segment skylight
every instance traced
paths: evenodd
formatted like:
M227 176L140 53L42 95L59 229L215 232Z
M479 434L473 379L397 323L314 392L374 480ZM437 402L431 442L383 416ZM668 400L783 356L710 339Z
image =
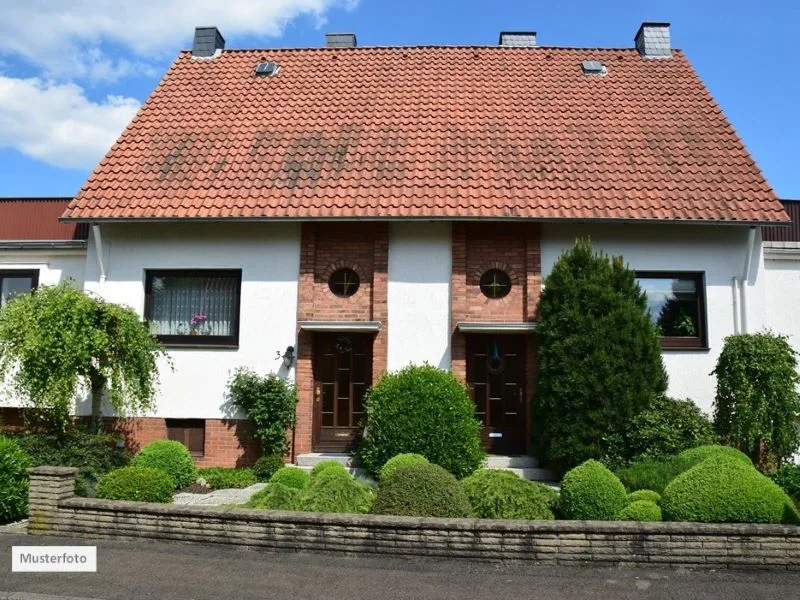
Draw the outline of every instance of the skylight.
M582 68L585 75L606 75L608 71L604 64L599 61L594 61L588 60L586 61L582 61Z
M259 62L256 67L255 72L257 76L273 76L278 72L279 68L278 64L274 62Z

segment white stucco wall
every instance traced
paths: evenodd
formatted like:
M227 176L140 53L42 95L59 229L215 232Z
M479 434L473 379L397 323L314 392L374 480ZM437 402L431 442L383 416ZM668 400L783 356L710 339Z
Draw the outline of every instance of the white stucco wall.
M796 351L800 352L800 318L798 318L798 307L800 303L800 244L794 249L782 248L775 252L765 249L765 286L768 291L766 295L766 312L765 325L776 333L787 335L791 344Z
M38 285L54 285L71 278L79 286L83 286L86 257L86 249L71 249L69 250L12 250L0 251L0 270L38 270L39 274ZM12 394L6 384L0 382L0 406L16 407L21 405L21 401Z
M226 404L226 383L234 369L241 366L250 367L261 373L272 372L287 373L280 360L276 360L276 351L284 352L288 345L296 346L296 326L300 241L300 227L296 224L239 223L233 224L110 224L102 226L101 235L108 279L102 283L95 255L94 240L90 240L85 289L96 293L110 301L128 305L143 315L145 269L242 269L239 345L238 350L206 348L198 349L169 349L174 371L163 360L160 365L161 383L156 411L151 416L178 418L221 418L232 415ZM84 403L78 406L78 414L89 414L89 406Z
M449 223L392 223L389 232L388 271L388 367L390 371L399 369L410 364L421 364L425 362L444 369L450 369L450 287L451 265L451 232Z
M638 270L663 271L703 271L705 275L706 312L709 349L705 351L691 350L667 350L662 354L669 377L669 394L675 397L692 399L707 413L711 413L715 390L715 378L710 374L714 367L725 337L734 333L734 319L732 278L742 274L747 246L748 228L735 226L715 227L696 225L569 225L543 224L542 229L542 276L549 274L555 261L562 251L572 246L576 238L589 237L596 249L615 255L622 255L631 268ZM751 332L760 329L764 325L763 262L760 251L760 239L757 235L747 295L748 303L748 327Z

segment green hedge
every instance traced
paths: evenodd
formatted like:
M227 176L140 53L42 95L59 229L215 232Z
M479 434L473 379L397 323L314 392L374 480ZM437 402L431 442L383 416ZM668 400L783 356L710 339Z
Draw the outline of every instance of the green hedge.
M301 490L278 483L269 483L265 488L253 495L245 506L249 508L255 508L275 510L297 510L299 503L301 494Z
M407 367L397 372L386 374L370 389L365 400L365 426L362 442L357 449L357 455L370 474L377 479L381 469L390 458L402 453L415 453L423 455L432 463L439 465L460 479L476 471L485 458L480 439L481 424L475 417L475 408L466 386L449 372L427 365Z
M702 462L675 478L666 488L662 496L661 505L666 521L693 521L713 523L794 523L797 518L796 510L790 498L777 484L761 474L752 466L735 457L716 455Z
M655 491L646 489L641 489L628 494L626 502L630 504L637 501L648 501L656 504L660 504L661 497L659 493Z
M474 516L481 518L502 519L547 520L554 518L552 507L557 497L557 492L541 484L524 480L512 472L488 469L481 469L460 482L470 502Z
M285 467L273 474L269 481L270 484L277 483L300 490L304 489L308 486L310 479L309 475L304 471L298 468L292 467Z
M598 461L591 459L567 472L563 479L558 504L559 515L563 518L581 520L612 520L626 504L627 494L624 486L616 476Z
M98 498L112 500L124 500L148 502L170 503L173 501L174 481L167 473L160 469L131 466L112 471L104 476L98 483L96 492Z
M390 476L380 482L374 509L375 514L411 516L450 517L471 517L471 507L466 494L453 475L440 466L433 464L414 464L396 469Z
M342 473L334 468L321 471L316 477L312 477L308 487L302 492L297 506L299 510L315 512L344 513L364 514L371 510L373 503L373 493L370 487L363 483L356 481L346 473Z
M27 469L31 464L31 460L16 441L0 435L0 523L14 521L23 517L27 514L28 498L28 480Z
M379 475L379 480L383 480L392 474L396 469L404 466L408 466L412 464L424 464L429 462L424 456L414 453L402 453L396 455L388 460L381 469Z
M794 464L789 464L780 468L773 474L772 479L793 499L796 504L800 505L800 465Z
M189 450L181 443L171 440L158 440L145 445L133 458L130 466L160 469L169 475L174 482L174 488L184 488L197 480L197 471Z
M235 488L246 488L258 482L253 470L249 468L234 468L212 467L208 468L199 469L197 473L199 479L204 479L209 486L214 490Z
M350 475L349 474L345 466L340 462L332 460L323 460L316 464L311 471L311 477L314 478L324 471L329 470L337 471L346 475Z
M654 502L646 500L637 500L624 507L616 516L616 520L621 521L632 521L655 522L662 520L662 512L659 506Z
M285 466L282 457L279 455L273 454L264 456L258 459L253 467L254 474L258 481L264 482L269 481L273 474Z

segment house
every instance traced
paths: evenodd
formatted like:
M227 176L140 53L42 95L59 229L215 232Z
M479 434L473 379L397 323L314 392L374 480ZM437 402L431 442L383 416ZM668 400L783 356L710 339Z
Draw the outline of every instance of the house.
M599 249L623 256L637 274L661 331L671 395L691 398L708 412L715 392L711 373L725 336L769 325L766 286L771 277L760 227L787 223L787 213L682 51L671 47L668 23L643 23L630 49L540 47L533 32L502 33L497 46L358 47L354 34L329 34L323 48L229 50L217 28L197 28L192 50L181 52L153 93L62 215L65 223L90 224L84 287L108 300L133 306L168 347L175 371L163 370L157 413L125 423L138 444L166 436L185 440L201 464L242 465L257 455L246 423L226 402L226 381L237 366L277 372L296 381L299 396L292 459L313 452L345 452L354 442L365 390L384 371L423 361L452 371L470 384L489 453L513 456L529 452L529 400L536 384L536 312L542 281L559 255L579 237L589 236Z

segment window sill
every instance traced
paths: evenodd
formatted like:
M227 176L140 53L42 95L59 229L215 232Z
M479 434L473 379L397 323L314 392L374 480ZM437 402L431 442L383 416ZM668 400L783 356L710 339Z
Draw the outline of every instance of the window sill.
M698 347L694 347L686 346L688 347L668 346L662 346L662 351L667 352L708 352L712 349L706 346Z
M192 349L215 350L239 350L239 344L203 344L181 343L169 343L161 342L162 346L167 349Z

